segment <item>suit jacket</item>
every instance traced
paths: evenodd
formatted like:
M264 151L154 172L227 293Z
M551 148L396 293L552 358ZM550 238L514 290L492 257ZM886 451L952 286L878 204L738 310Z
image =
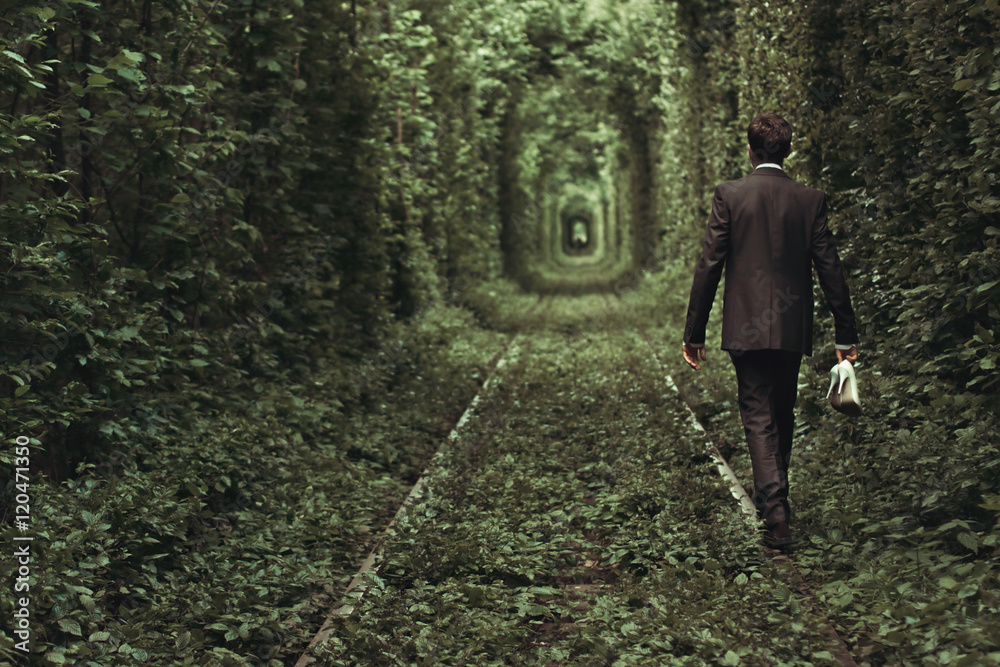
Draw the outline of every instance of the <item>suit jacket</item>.
M746 177L716 186L701 257L694 274L683 341L703 345L709 315L724 266L726 274L723 305L722 350L783 349L812 355L813 303L812 265L834 316L837 345L858 344L855 317L841 263L827 225L826 193L797 183L780 169L762 166Z

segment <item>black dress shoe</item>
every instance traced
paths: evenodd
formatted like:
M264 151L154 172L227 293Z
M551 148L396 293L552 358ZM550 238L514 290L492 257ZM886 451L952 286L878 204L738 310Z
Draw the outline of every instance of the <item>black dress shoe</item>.
M794 541L789 527L787 522L781 521L769 527L765 537L765 541L770 547L781 548L791 545Z

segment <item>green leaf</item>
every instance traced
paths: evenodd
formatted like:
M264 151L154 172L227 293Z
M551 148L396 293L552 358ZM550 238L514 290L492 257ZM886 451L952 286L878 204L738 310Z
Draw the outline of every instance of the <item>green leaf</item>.
M64 631L77 636L82 636L82 632L80 624L75 619L63 618L58 621L58 626Z
M118 331L123 341L130 341L139 335L140 328L136 326L127 326L122 328Z
M977 287L976 292L981 293L987 291L997 285L1000 281L999 279L998 281L994 281L982 284Z
M12 59L22 64L26 64L24 59L18 54L14 52L7 50L3 50L3 54Z
M971 533L959 533L958 538L960 543L971 551L978 552L979 544L976 536Z
M42 8L38 7L29 7L22 10L22 13L35 15L43 22L47 21L56 15L55 9L51 7L46 7Z
M137 83L143 82L146 78L145 74L136 68L122 68L117 71L119 76L127 80Z
M87 86L104 86L108 84L113 82L113 80L103 75L104 74L92 73L87 79Z

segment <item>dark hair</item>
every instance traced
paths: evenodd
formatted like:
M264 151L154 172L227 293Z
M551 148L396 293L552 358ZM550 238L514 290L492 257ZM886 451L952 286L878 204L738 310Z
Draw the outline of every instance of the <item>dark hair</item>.
M780 164L789 152L792 134L791 126L785 119L775 114L765 113L756 116L750 123L747 130L748 141L754 157L757 162L774 162Z

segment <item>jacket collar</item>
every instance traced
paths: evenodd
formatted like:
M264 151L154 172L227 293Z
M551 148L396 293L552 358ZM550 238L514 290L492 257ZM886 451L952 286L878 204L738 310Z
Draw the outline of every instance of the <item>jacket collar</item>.
M785 178L790 179L790 176L782 169L777 169L769 167L755 169L750 175L753 176L765 176Z

